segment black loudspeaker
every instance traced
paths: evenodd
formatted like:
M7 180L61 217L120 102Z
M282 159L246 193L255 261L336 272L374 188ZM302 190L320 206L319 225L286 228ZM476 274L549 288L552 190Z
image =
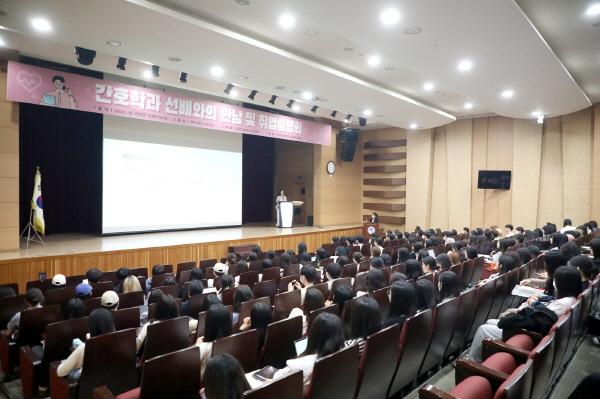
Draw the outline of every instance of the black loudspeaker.
M339 143L341 146L341 156L342 160L348 162L352 162L355 154L356 144L360 130L355 128L344 128L339 131L338 135Z

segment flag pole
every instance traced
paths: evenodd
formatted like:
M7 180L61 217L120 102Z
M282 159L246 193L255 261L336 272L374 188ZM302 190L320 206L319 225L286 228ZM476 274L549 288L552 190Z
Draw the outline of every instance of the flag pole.
M36 242L41 243L45 248L45 242L36 229L33 224L33 220L34 204L33 199L30 203L30 215L29 220L27 226L23 230L20 236L21 239L24 235L27 230L26 245L27 250L30 242ZM36 177L39 172L39 165L36 171ZM34 196L35 194L35 183L34 185Z

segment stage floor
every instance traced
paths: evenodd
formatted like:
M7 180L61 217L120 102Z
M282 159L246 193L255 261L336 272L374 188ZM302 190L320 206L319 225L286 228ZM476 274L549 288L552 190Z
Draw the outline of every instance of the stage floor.
M29 244L29 249L25 249L25 242L21 240L21 249L12 251L0 252L0 261L67 255L151 248L239 240L246 239L316 233L361 227L356 224L321 227L311 226L302 226L290 228L279 228L268 225L247 225L238 227L150 233L104 236L77 234L60 234L47 236L45 239L46 247L34 242Z

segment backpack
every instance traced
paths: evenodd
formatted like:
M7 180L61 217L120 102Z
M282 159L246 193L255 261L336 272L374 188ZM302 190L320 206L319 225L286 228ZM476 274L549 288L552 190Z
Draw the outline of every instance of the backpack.
M498 323L498 327L504 330L518 330L523 329L544 335L548 334L553 324L558 320L558 316L553 311L549 309L543 304L538 302L532 307L526 307L517 313L506 316L500 319Z

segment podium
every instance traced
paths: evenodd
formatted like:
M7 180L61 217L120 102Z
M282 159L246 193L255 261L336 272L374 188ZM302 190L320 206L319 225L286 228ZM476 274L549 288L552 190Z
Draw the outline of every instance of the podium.
M276 204L276 208L277 222L276 227L285 228L291 228L293 224L294 208L299 207L303 205L303 201L283 201Z
M365 241L373 235L378 233L379 231L379 223L373 223L366 221L365 221L363 225L363 237Z

